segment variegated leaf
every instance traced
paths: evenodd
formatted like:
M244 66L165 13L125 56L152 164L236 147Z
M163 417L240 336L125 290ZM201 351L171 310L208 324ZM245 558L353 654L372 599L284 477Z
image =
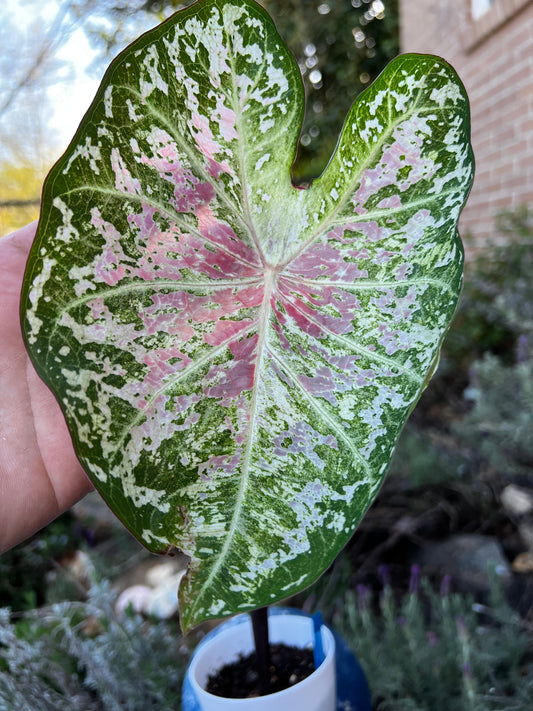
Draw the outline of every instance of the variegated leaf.
M290 175L305 101L298 67L265 12L250 0L200 0L139 39L113 62L92 105L68 149L45 182L41 220L27 270L22 300L23 328L31 358L63 408L80 461L112 509L148 549L163 552L175 545L191 557L190 567L179 591L183 627L276 601L309 585L330 563L351 534L380 487L397 436L435 366L439 347L455 308L461 283L462 252L455 226L472 179L468 103L454 70L435 57L407 55L396 59L355 104L347 118L336 152L324 174L305 191L292 187Z

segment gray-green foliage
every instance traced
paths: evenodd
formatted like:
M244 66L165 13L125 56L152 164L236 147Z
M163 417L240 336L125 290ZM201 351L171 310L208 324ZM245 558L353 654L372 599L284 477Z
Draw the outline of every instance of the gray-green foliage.
M356 653L368 677L376 711L528 711L533 693L533 650L531 639L518 616L510 609L495 586L489 606L475 605L471 598L456 594L437 593L423 580L420 591L415 589L395 604L390 588L385 588L376 607L366 587L333 599L336 611L333 624ZM113 597L107 584L94 587L87 603L62 603L31 612L11 622L8 609L0 610L0 711L148 711L178 711L187 654L174 622L146 620L132 614L118 619L113 608Z
M509 235L509 240L505 245L492 248L479 261L470 286L467 279L466 303L471 309L470 321L477 317L479 333L483 333L487 351L470 366L470 384L465 394L472 402L472 410L454 429L459 438L473 448L497 470L512 474L530 472L533 465L533 381L533 322L531 307L533 300L533 210L524 209L502 215L499 222L500 229Z
M452 443L451 438L442 436L441 432L435 432L430 429L422 429L408 421L399 439L391 464L389 475L401 477L409 482L415 487L434 486L447 482L460 480L464 475L466 468L466 460Z
M138 711L179 709L185 661L182 639L175 623L147 621L131 613L118 618L113 607L113 597L107 585L97 585L86 603L61 603L29 613L17 622L11 623L9 610L0 608L0 711L71 711L76 708L85 711Z
M471 372L471 384L468 390L468 395L473 401L473 408L464 419L455 425L454 429L461 439L472 447L496 469L503 473L517 474L530 472L533 465L533 372L533 358L507 366L497 357L489 353L473 365Z
M414 590L397 603L390 588L385 586L378 605L374 606L368 590L362 587L355 593L348 593L334 623L352 646L367 675L372 694L375 711L509 711L528 711L533 697L533 647L518 616L508 607L499 589L495 586L489 606L475 605L472 599L458 594L437 593L423 580L421 592Z

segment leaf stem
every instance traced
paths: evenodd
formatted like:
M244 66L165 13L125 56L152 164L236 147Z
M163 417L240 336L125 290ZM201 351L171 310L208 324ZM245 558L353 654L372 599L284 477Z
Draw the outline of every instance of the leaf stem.
M270 691L270 675L269 671L270 665L270 650L268 624L268 607L263 607L254 610L250 613L252 624L254 639L256 658L256 667L259 677L259 686L261 695L267 695Z

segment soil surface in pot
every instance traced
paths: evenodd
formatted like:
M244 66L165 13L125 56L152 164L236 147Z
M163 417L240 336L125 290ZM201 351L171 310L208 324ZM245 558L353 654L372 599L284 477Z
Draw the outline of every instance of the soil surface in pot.
M260 696L259 674L256 668L255 651L246 656L242 655L234 662L223 667L208 678L206 690L212 694L228 698L252 698ZM270 693L277 692L292 686L309 676L314 670L313 650L289 646L284 644L270 644Z

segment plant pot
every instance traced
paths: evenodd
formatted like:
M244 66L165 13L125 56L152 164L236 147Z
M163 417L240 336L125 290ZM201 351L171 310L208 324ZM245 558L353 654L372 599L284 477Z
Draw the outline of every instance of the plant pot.
M336 711L335 640L330 630L323 626L321 632L325 658L318 668L307 678L291 687L269 695L247 699L233 699L216 696L204 690L209 676L223 666L236 660L241 654L248 655L254 648L251 620L247 617L239 624L228 625L197 651L190 665L190 679L192 688L202 711L266 711L270 709L278 711L293 711L298 708L308 711ZM313 630L312 621L307 617L289 614L270 616L269 621L270 643L284 643L290 646L305 647L313 647Z
M307 678L291 687L265 696L246 699L233 699L216 696L205 690L207 678L226 664L233 662L241 655L248 655L254 648L251 621L248 615L240 615L223 623L207 635L197 648L191 660L185 679L182 702L183 711L300 711L336 711L339 707L356 711L371 711L366 680L355 660L340 638L322 624L321 635L325 658L318 668ZM271 643L284 643L290 646L312 647L314 638L313 625L311 617L289 608L270 608L269 613L269 634ZM344 676L350 676L350 688L349 699L345 693L341 699L337 691L340 660ZM355 702L353 691L359 692L360 702ZM340 644L341 658L336 660L336 650Z

